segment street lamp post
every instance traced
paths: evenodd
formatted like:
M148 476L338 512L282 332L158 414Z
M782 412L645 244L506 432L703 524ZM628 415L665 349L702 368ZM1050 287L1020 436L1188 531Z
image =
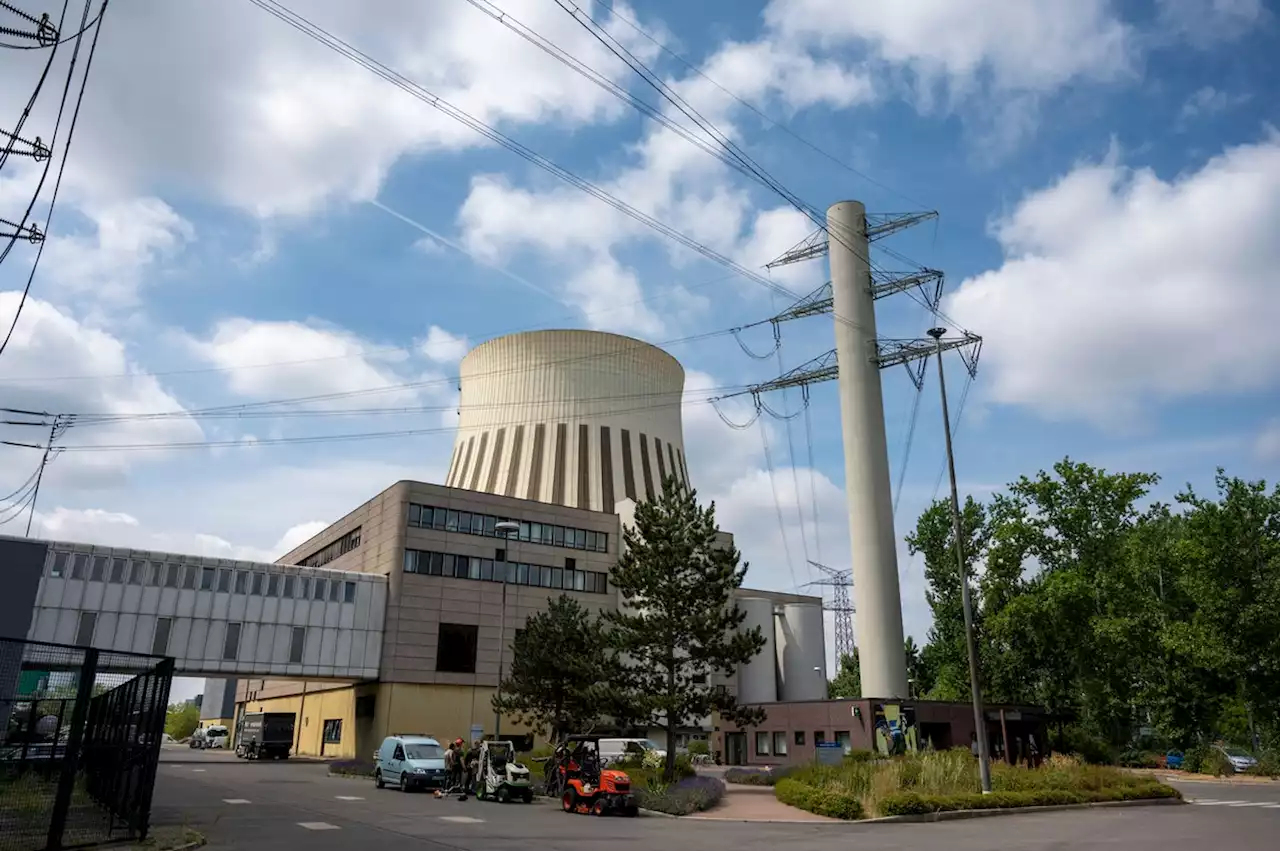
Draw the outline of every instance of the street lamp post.
M966 569L962 538L962 526L944 373L941 338L947 330L943 328L933 328L926 333L936 341L937 358L947 461L950 483L950 497L954 543L961 589L976 735L980 770L981 787L984 794L991 792L990 765L981 688L979 678L979 665L975 640L969 581Z
M501 701L505 654L505 625L507 614L507 588L510 572L510 546L513 534L518 537L520 526L518 522L508 520L498 522L495 526L495 530L505 541L507 545L504 549L504 558L502 566L502 587L500 625L500 641L499 648L497 698ZM495 711L495 740L500 739L502 715L500 709Z

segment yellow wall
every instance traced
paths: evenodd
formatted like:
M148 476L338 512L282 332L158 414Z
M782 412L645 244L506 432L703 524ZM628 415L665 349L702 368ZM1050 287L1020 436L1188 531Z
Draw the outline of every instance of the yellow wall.
M251 701L239 704L245 712L286 712L295 714L295 746L292 753L299 755L320 756L324 721L338 719L342 720L341 743L324 745L323 756L337 758L355 758L357 739L354 714L355 687L331 689L292 696Z
M469 739L472 723L480 724L486 734L492 734L495 720L490 701L494 688L434 684L380 683L317 691L299 695L251 701L237 705L245 712L290 712L295 714L297 728L295 754L319 757L324 720L342 718L342 742L325 746L323 756L337 758L366 758L371 756L386 736L396 733L432 735L442 742L458 738ZM375 694L375 716L371 719L354 719L356 694ZM503 733L526 734L530 728L503 718Z
M230 731L234 724L234 719L228 718L221 718L219 719L203 719L198 722L198 729L205 729L214 726L226 726Z

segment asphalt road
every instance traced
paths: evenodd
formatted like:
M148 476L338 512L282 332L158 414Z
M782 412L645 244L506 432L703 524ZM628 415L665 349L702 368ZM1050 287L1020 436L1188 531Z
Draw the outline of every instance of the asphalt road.
M1001 849L1136 849L1140 851L1230 843L1233 851L1274 851L1280 826L1280 785L1257 786L1199 783L1182 785L1186 795L1198 804L1031 814L926 824L759 824L678 820L656 817L630 819L566 816L551 801L502 805L375 789L371 781L328 777L325 765L305 762L247 762L219 752L198 752L179 747L164 750L155 796L153 824L188 825L205 833L212 849L347 851L392 848L402 851L594 851L671 851L676 848L697 848L701 851L774 851L784 843L788 851L829 851L833 842L854 843L862 850L944 848L954 851Z

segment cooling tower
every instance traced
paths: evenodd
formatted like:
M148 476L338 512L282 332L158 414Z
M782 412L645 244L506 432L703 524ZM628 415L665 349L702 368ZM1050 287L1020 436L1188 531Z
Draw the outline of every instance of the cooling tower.
M647 343L608 333L576 330L525 332L489 340L470 351L460 365L461 396L459 425L446 484L453 487L611 513L624 497L639 501L656 498L668 474L688 485L680 416L685 371L671 355Z
M739 666L737 674L737 701L742 704L774 703L778 698L777 668L774 603L771 599L760 597L740 597L735 600L746 616L741 626L743 633L759 627L765 639L765 644L761 651L746 664Z
M827 687L823 611L821 603L789 603L782 606L777 625L777 661L781 678L780 697L781 701L810 701L827 699Z

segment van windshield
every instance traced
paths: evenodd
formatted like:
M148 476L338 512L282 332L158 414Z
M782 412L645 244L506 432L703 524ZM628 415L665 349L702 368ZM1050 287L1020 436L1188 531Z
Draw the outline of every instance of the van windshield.
M418 743L414 744L406 744L404 748L407 760L424 760L439 759L443 758L443 752L441 746L429 744Z

